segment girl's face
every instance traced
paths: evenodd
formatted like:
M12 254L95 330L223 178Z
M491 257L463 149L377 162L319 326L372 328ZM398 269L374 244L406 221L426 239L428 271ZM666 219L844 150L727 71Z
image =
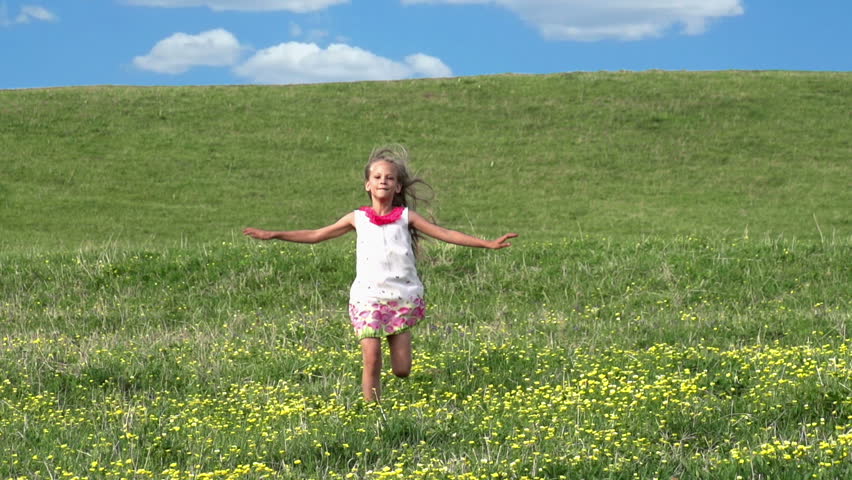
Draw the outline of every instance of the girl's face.
M400 193L402 186L398 181L397 172L397 168L393 163L385 161L379 161L372 164L370 168L368 177L365 183L365 189L370 194L373 199L391 201L396 194Z

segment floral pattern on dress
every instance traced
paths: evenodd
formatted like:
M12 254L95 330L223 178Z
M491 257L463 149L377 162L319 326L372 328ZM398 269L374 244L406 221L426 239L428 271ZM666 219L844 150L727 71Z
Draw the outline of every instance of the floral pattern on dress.
M407 302L399 301L377 301L371 304L357 306L353 304L349 305L350 319L358 339L374 337L383 337L401 333L415 325L424 318L426 304L422 298L414 298Z

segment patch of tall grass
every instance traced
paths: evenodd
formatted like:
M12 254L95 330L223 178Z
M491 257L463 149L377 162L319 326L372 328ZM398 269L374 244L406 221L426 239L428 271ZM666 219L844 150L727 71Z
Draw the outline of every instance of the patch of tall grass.
M843 478L849 472L852 420L849 326L852 283L849 243L807 243L775 239L724 240L689 237L622 242L588 236L559 242L523 244L496 253L430 244L420 262L429 301L428 319L416 329L414 371L410 379L386 378L385 402L369 407L359 397L360 356L346 320L347 289L354 272L350 239L313 246L240 242L196 249L114 250L3 255L0 345L0 477L255 478L534 478L793 477Z

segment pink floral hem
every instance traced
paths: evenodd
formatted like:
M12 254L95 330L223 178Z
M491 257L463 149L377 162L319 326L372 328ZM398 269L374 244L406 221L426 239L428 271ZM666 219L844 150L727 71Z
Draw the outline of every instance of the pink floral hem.
M350 319L358 339L390 336L396 334L401 333L415 325L425 317L425 301L421 298L415 298L407 302L403 301L378 301L371 303L366 303L358 305L350 304L349 309Z

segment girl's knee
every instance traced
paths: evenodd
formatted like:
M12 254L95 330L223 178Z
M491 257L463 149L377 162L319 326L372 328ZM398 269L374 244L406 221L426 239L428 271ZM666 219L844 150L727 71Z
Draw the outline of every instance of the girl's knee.
M382 361L381 356L365 356L363 359L363 366L366 371L376 372L382 370Z
M381 345L378 339L370 338L366 338L361 341L362 355L364 366L373 368L374 367L380 369L382 364L382 358Z
M405 378L409 376L411 372L412 363L411 356L398 355L393 357L391 363L392 371L394 375L401 378Z

